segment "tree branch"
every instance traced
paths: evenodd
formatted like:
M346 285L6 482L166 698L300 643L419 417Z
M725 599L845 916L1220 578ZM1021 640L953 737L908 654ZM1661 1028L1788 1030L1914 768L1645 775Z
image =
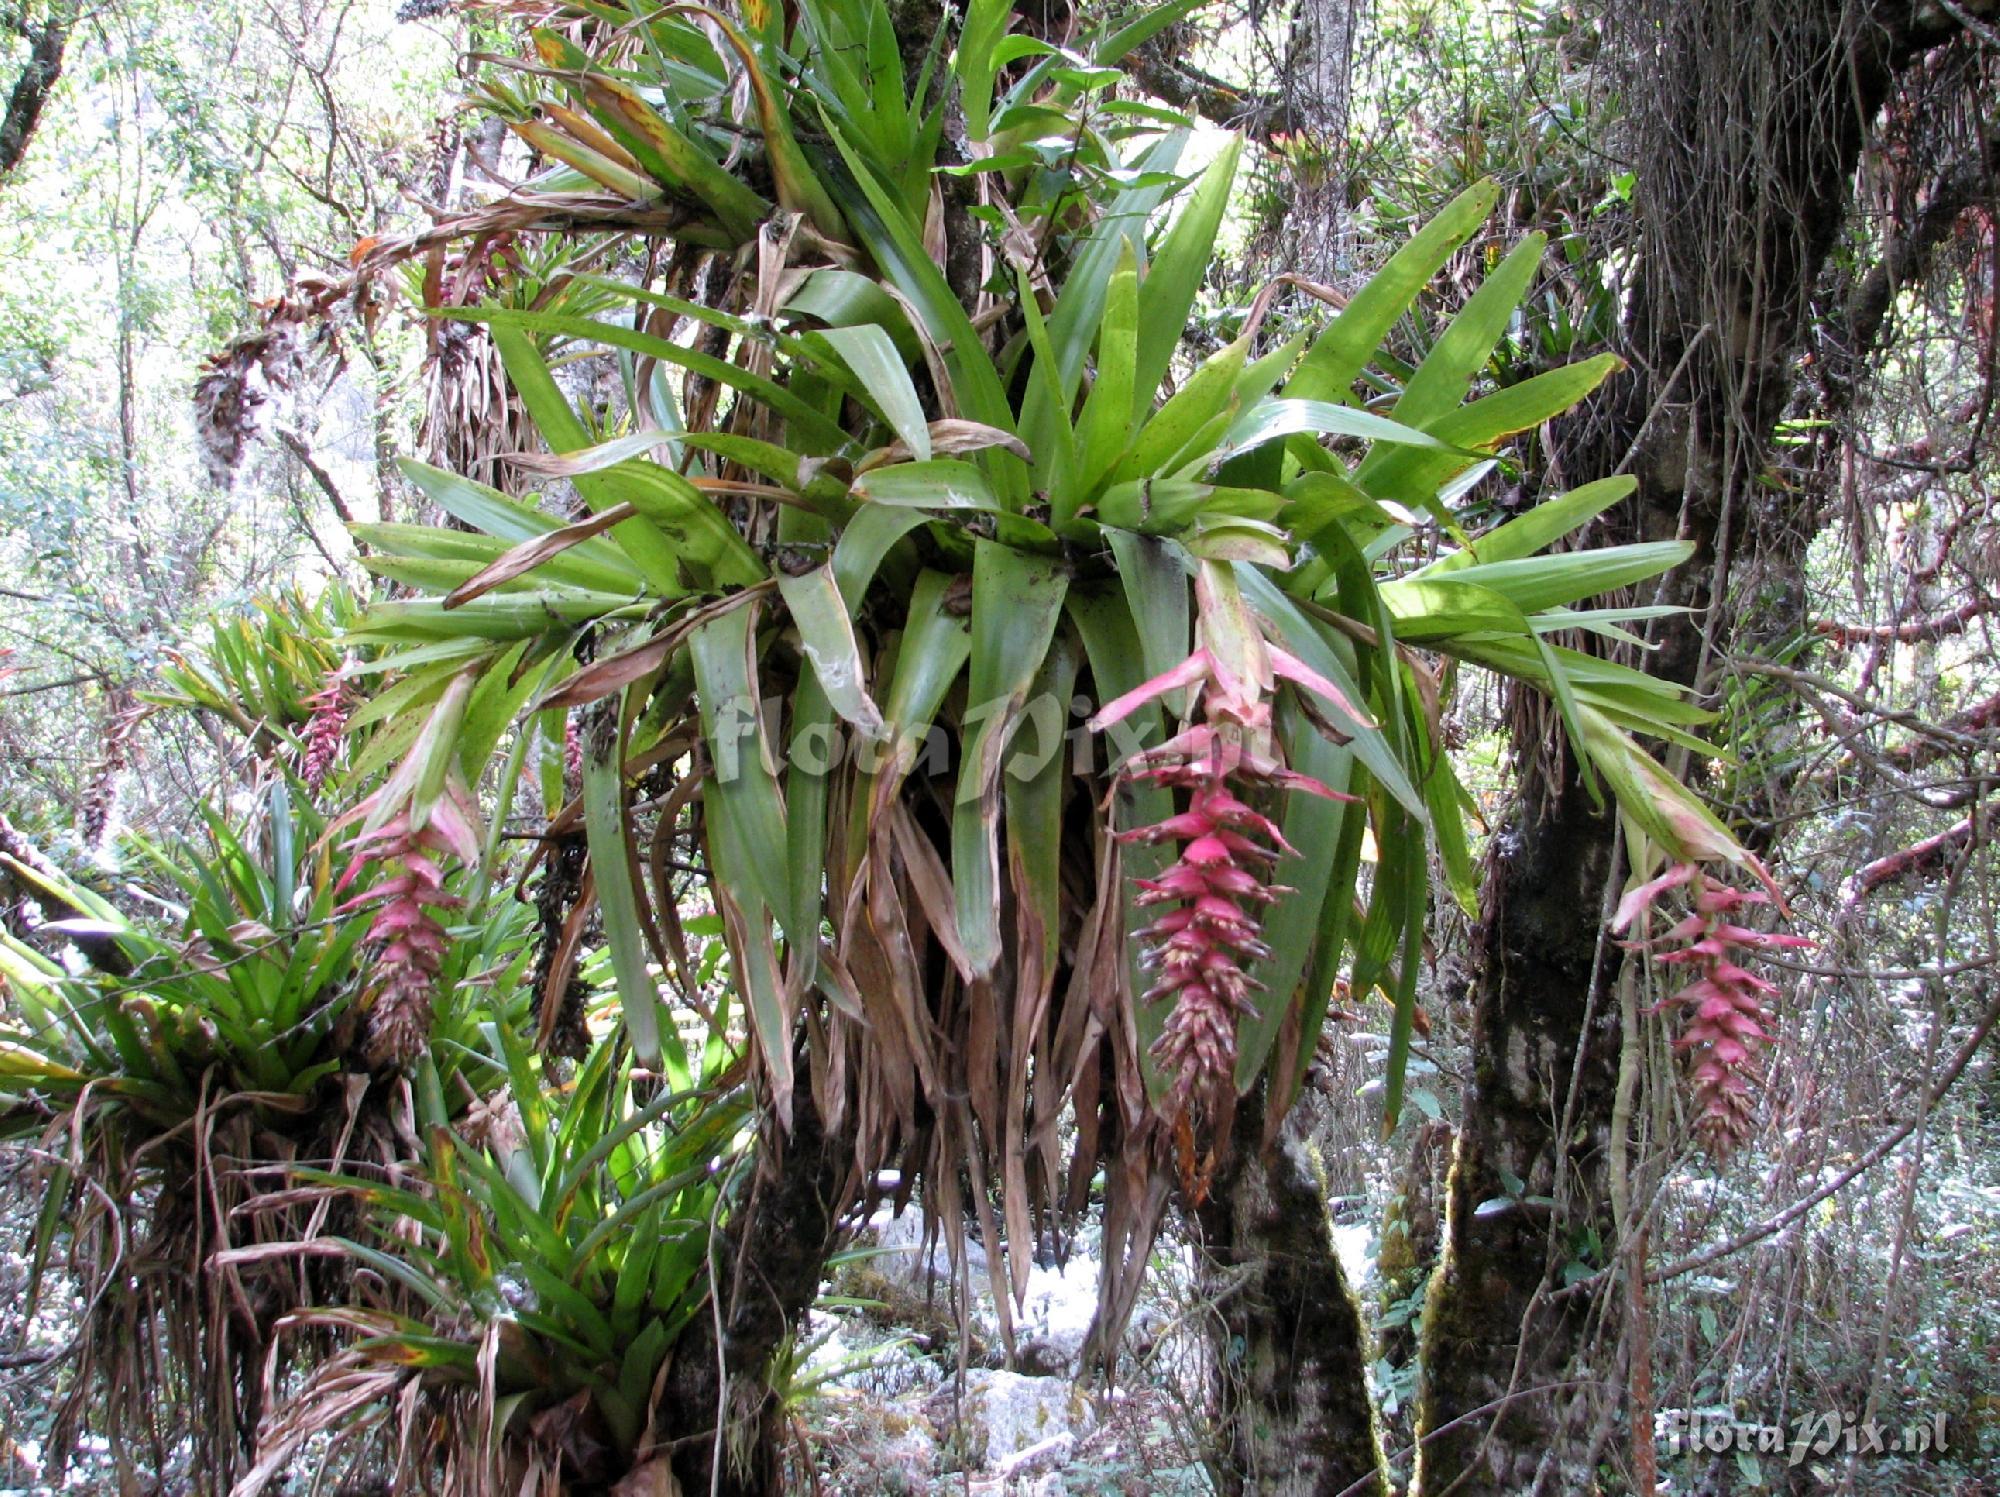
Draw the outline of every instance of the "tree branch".
M1818 620L1813 623L1814 631L1843 646L1866 641L1878 641L1908 644L1933 641L1964 632L1971 622L2000 610L2000 600L1980 595L1946 613L1897 623L1873 625L1849 625L1829 620Z
M337 516L348 531L358 552L365 556L368 548L359 538L353 536L354 515L330 474L313 456L309 446L299 434L291 430L281 428L276 433L281 442L312 478L328 499ZM315 545L319 546L318 537L313 534Z
M1193 113L1228 129L1240 129L1253 138L1266 142L1284 126L1290 110L1282 97L1244 92L1190 64L1179 53L1186 38L1172 26L1126 55L1119 66L1148 93L1179 110Z
M1987 733L2000 724L2000 692L1956 712L1940 725L1946 732L1964 737ZM1947 756L1952 750L1940 739L1919 737L1885 750L1881 756L1897 768L1907 771L1919 769Z
M23 28L31 40L29 56L9 98L4 114L0 116L0 183L10 176L22 160L62 73L67 42L75 17L68 4L58 4L40 28Z
M1979 807L1965 818L1943 831L1864 865L1844 882L1840 894L1842 910L1850 910L1864 897L1887 884L1936 869L1952 857L1971 846L1984 829L1991 815L1989 808Z
M1963 213L1983 200L2000 160L2000 135L1988 135L1980 152L1952 161L1933 178L1926 200L1907 229L1889 239L1879 260L1849 295L1844 309L1842 339L1851 358L1858 363L1871 357L1896 295L1902 287L1922 277L1935 249L1948 238Z

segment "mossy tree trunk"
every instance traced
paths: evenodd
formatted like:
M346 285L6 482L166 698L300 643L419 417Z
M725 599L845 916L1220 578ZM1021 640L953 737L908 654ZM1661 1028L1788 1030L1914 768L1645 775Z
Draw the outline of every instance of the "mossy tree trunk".
M1620 1046L1619 1014L1608 993L1613 962L1599 963L1596 916L1611 867L1610 824L1571 777L1548 812L1526 811L1503 834L1484 891L1472 1036L1474 1070L1448 1187L1444 1258L1426 1299L1419 1429L1427 1436L1417 1462L1427 1494L1463 1478L1456 1491L1523 1493L1533 1488L1545 1460L1553 1464L1554 1492L1587 1491L1590 1403L1558 1385L1576 1376L1589 1300L1552 1300L1553 1276L1575 1235L1608 1228L1605 1147ZM1575 1085L1574 1127L1565 1136L1555 1126ZM1549 1203L1562 1193L1571 1206L1567 1221L1558 1222Z
M1216 1301L1210 1321L1226 1443L1221 1462L1225 1491L1267 1497L1328 1497L1347 1492L1386 1497L1369 1385L1369 1340L1334 1246L1326 1199L1294 1121L1268 1151L1259 1148L1264 1111L1261 1087L1238 1106L1232 1154L1194 1218L1201 1239L1203 1290Z
M1712 649L1736 622L1795 634L1802 601L1803 549L1822 517L1813 485L1770 472L1769 437L1798 390L1797 356L1822 321L1836 342L1854 309L1822 305L1822 274L1842 229L1860 151L1899 70L1964 30L1951 14L1899 0L1636 0L1611 33L1627 54L1642 277L1619 341L1635 370L1558 431L1554 445L1565 488L1628 470L1640 481L1621 539L1692 539L1697 549L1661 599L1692 611L1664 628L1649 670L1700 688ZM1615 1237L1605 1158L1620 1043L1609 959L1597 960L1605 890L1614 870L1615 826L1579 786L1573 765L1529 749L1512 824L1495 842L1484 891L1472 1034L1475 1056L1448 1194L1446 1250L1426 1298L1418 1487L1425 1496L1592 1490L1602 1407L1622 1321L1618 1285L1596 1306L1558 1295L1560 1268L1593 1233L1608 1254ZM1991 17L2000 0L1978 0L1958 12ZM1534 1198L1561 1197L1563 1219Z
M845 1195L853 1162L852 1140L824 1131L807 1087L795 1091L793 1127L781 1141L771 1134L758 1145L760 1177L747 1183L711 1249L719 1314L705 1308L677 1342L660 1406L675 1475L684 1493L720 1493L725 1497L760 1497L781 1492L782 1413L767 1381L768 1363L785 1335L802 1320L817 1297L827 1260L837 1245L839 1203ZM722 1416L722 1439L716 1440L717 1412Z

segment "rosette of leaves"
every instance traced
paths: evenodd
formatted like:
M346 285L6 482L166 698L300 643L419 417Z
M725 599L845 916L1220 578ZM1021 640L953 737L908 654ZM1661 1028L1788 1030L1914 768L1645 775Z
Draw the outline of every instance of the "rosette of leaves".
M172 651L141 698L156 705L204 713L223 720L263 751L288 747L303 763L314 698L343 663L339 635L352 622L360 606L349 590L334 584L310 599L295 589L256 599L240 611L220 612L208 621L204 637L191 647Z
M673 1408L662 1409L671 1354L688 1323L708 1313L711 1235L721 1193L744 1161L746 1097L729 1078L738 1056L717 1036L703 1050L692 1090L645 1096L620 1038L601 1041L570 1077L550 1076L506 1025L487 1029L484 1056L506 1082L470 1111L449 1110L427 1071L415 1093L423 1146L395 1175L298 1170L296 1176L357 1207L344 1233L294 1244L296 1252L334 1252L370 1277L375 1293L293 1311L278 1326L289 1337L335 1334L346 1344L320 1362L264 1429L258 1461L234 1491L250 1497L282 1478L309 1441L327 1457L375 1458L386 1446L395 1471L421 1473L426 1488L449 1493L662 1490Z
M584 714L581 823L629 1036L641 1061L684 1074L667 1014L696 995L677 928L686 866L723 922L750 1029L753 1094L783 1128L807 1093L819 1124L852 1144L853 1192L892 1163L930 1181L948 1240L967 1201L990 1244L1027 1242L1080 1210L1100 1169L1106 1177L1106 1329L1116 1329L1173 1181L1217 1146L1216 1105L1184 1111L1160 1045L1177 1003L1149 1000L1145 899L1184 851L1176 836L1133 836L1191 814L1192 781L1122 772L1215 716L1190 662L1249 661L1228 732L1288 775L1231 781L1251 827L1274 827L1228 1016L1225 1099L1259 1087L1274 1116L1295 1100L1337 977L1392 1005L1386 1119L1400 1110L1433 851L1459 900L1473 899L1464 796L1441 744L1438 713L1456 663L1497 671L1548 693L1598 784L1674 859L1747 857L1633 737L1695 745L1704 714L1672 687L1579 647L1654 615L1648 607L1590 606L1686 559L1674 542L1548 551L1632 491L1625 479L1586 486L1475 536L1460 523L1466 496L1529 433L1617 372L1607 355L1495 387L1488 368L1546 248L1535 235L1506 251L1414 369L1392 377L1376 353L1448 257L1481 231L1497 189L1477 184L1430 222L1324 325L1280 341L1253 306L1203 358L1186 346L1239 161L1236 141L1195 170L1193 134L1115 92L1117 58L1176 13L1170 6L1068 52L1009 31L1009 8L973 3L951 51L908 73L879 0L808 0L795 8L670 6L637 20L577 5L532 38L538 60L494 95L513 126L563 163L537 191L584 179L662 213L635 275L576 274L622 307L590 316L504 304L444 311L487 328L546 453L519 455L514 470L566 484L580 519L418 464L409 476L465 529L379 536L371 567L421 594L369 608L348 638L406 669L398 726L426 746L430 782L484 763L434 717L468 693L519 709L555 761L566 713ZM619 399L576 404L555 371L593 361ZM1025 1285L1026 1254L993 1252L996 1301ZM1086 726L1096 707L1139 692L1115 725Z
M110 897L10 859L7 872L75 914L39 926L24 940L0 932L0 1129L40 1165L46 1193L32 1238L29 1317L54 1269L83 1297L73 1371L58 1408L47 1458L60 1471L80 1434L101 1431L128 1470L143 1451L173 1450L219 1481L243 1469L264 1410L266 1355L278 1318L290 1308L342 1297L347 1270L324 1259L296 1262L274 1248L328 1218L319 1197L294 1191L287 1171L300 1160L396 1159L402 1146L393 1120L395 1084L361 1064L357 1004L366 982L360 944L367 923L342 919L322 820L279 780L266 793L262 815L235 826L210 812L203 844L127 841L127 877ZM488 1018L521 1023L525 1006L505 976L525 964L525 914L498 908L457 929L440 962L439 1066L454 1088L490 1089L494 1078L465 1048ZM127 914L129 904L167 908L163 919ZM63 960L66 946L89 954L89 966Z

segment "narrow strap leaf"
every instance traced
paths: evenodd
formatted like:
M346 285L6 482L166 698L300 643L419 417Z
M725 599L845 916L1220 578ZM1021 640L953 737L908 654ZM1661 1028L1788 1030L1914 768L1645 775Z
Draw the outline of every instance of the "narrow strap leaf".
M593 875L624 1022L639 1061L656 1067L662 1059L659 991L648 969L625 808L622 756L616 705L604 703L592 712L584 736L582 791L586 837Z
M971 650L967 714L968 736L961 764L953 816L952 869L960 937L976 973L990 972L1000 956L998 830L1002 800L1000 778L1003 753L1018 726L1027 695L1046 659L1069 582L1060 563L1026 555L1000 543L980 540L975 549Z

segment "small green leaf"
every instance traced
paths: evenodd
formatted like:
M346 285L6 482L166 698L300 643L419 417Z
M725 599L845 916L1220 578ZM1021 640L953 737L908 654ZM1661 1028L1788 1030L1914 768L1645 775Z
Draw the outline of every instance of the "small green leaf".
M910 373L889 334L873 324L830 328L820 334L832 345L860 382L882 415L919 463L931 458L931 442L927 421Z
M830 562L799 576L780 575L777 584L800 634L802 646L830 705L869 738L883 738L887 730L882 714L867 690L866 675L846 605Z

